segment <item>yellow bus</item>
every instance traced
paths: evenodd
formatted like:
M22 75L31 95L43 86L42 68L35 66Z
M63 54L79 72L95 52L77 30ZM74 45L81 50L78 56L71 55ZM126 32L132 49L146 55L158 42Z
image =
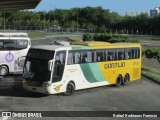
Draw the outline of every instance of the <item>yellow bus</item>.
M118 43L112 44L104 42L75 42L68 45L40 45L30 48L25 60L23 76L24 80L23 84L23 88L30 91L38 92L47 94L51 94L64 93L67 95L71 95L77 90L95 87L107 85L115 84L116 86L125 85L130 81L138 80L141 76L141 48L140 44L132 43Z

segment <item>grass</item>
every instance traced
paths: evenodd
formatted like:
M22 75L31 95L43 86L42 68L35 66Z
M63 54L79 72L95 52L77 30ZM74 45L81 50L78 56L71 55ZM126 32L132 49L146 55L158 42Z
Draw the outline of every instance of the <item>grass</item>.
M148 68L143 66L142 69L142 73L150 77L155 79L156 81L160 82L160 72L154 71Z
M46 36L44 32L27 32L29 37L32 39L42 38L46 38L44 37Z
M71 40L72 41L82 41L82 35L76 35L74 36L68 36L67 38Z
M65 33L59 33L51 32L47 32L41 31L43 32L37 31L39 32L27 32L30 38L33 39L40 39L41 38L42 39L48 37L60 37L64 36L71 40L75 41L79 41L80 40L81 42L82 38L82 35L77 35L70 33L71 34Z
M83 33L82 35L78 35L75 33L71 33L63 32L65 33L59 32L53 32L49 31L51 32L47 31L49 32L45 31L28 31L12 30L7 30L3 31L5 30L0 30L0 32L27 32L30 38L33 39L41 39L52 36L53 37L63 36L67 36L70 40L79 41L79 40L82 41L82 37ZM144 37L130 36L129 39L130 42L134 41L147 42L151 42L151 43L153 42L160 43L160 36L155 36L157 37L152 36L146 37L148 36Z
M0 30L0 32L13 32L11 33L24 32L28 34L28 35L31 39L32 40L38 39L42 39L50 37L58 37L65 36L72 40L77 40L75 41L79 40L82 40L82 35L78 35L74 33L70 33L64 32L65 33L60 32L56 32L46 31L28 31L14 30L7 30L3 31L5 30Z
M156 38L152 38L151 40L160 41L160 37Z
M137 37L133 36L128 38L132 39L137 40L141 42L159 42L160 44L160 37L156 36L157 37L152 36L146 37L148 36L144 37L146 36L142 37L139 37L135 36Z

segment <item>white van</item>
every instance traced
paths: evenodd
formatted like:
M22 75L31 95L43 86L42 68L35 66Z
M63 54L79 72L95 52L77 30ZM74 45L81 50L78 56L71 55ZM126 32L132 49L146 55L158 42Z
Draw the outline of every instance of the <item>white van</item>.
M29 38L27 33L0 33L0 75L2 76L6 75L10 73L15 73L22 72L23 70L23 68L19 66L18 65L18 58L23 56L27 56L26 55L28 51L31 46L31 43L30 38Z

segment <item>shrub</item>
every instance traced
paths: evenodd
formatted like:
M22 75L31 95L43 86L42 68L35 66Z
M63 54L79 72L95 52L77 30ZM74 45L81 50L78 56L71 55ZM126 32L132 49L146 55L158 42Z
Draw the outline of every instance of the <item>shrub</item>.
M160 64L160 48L151 48L149 49L148 49L144 51L146 58L151 59L157 59Z
M86 33L88 34L84 34L82 40L85 41L92 41L93 39L93 35Z
M93 39L96 41L103 41L108 42L108 40L112 38L112 34L102 33L104 34L100 33L102 34L94 34Z
M83 41L93 41L91 40L97 41L101 41L113 43L120 42L127 42L136 43L141 41L137 40L133 40L129 39L129 37L121 35L115 35L108 33L98 33L93 35L89 34L84 34L83 37Z

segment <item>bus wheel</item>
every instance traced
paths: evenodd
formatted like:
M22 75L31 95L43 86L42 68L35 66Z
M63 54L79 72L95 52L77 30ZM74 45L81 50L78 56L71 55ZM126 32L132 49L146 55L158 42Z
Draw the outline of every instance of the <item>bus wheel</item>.
M66 91L64 94L70 96L68 95L72 95L75 91L75 85L71 82L69 82L67 86Z
M119 75L117 77L115 86L118 87L122 84L122 77L123 76Z
M127 85L130 79L129 74L126 74L124 77L124 78L122 82L123 85Z
M5 66L0 66L0 75L3 76L4 76L8 74L8 68Z

